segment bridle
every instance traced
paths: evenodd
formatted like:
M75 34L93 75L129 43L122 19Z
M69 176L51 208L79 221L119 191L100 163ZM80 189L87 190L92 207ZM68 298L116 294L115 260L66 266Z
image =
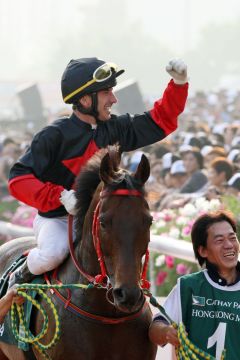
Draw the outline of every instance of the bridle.
M71 256L75 266L80 273L87 279L92 286L103 288L107 290L106 296L107 300L111 303L108 298L108 291L111 287L107 274L101 247L99 232L100 221L99 220L99 212L102 199L108 196L114 195L121 196L144 196L140 191L133 189L116 189L118 190L111 191L103 190L100 194L100 198L95 209L92 227L92 232L94 247L98 257L101 273L95 276L93 276L85 272L79 265L75 256L72 236L73 220L73 216L69 215L68 226L69 247ZM59 301L64 304L64 307L78 316L107 324L112 324L112 325L134 320L145 313L148 308L148 304L145 299L141 308L136 313L118 318L113 318L92 314L78 307L71 302L71 295L69 291L67 299L59 292L55 289L51 290L56 294ZM146 278L149 259L149 250L147 249L140 282L141 288L148 290L150 287L150 283ZM54 271L53 278L59 283L60 283L57 278L57 270ZM45 273L45 280L50 284L50 281Z
M101 244L99 234L100 221L99 220L99 213L102 199L112 195L123 196L144 196L141 192L135 189L119 189L112 191L102 190L100 194L100 198L96 206L94 213L92 227L92 234L94 247L96 252L101 272L101 274L97 274L96 276L92 276L84 271L79 265L74 252L72 234L73 217L69 216L68 232L70 253L75 266L80 273L91 283L95 285L101 285L101 287L109 288L111 286L109 278L107 274L105 263L101 248ZM147 249L145 254L145 258L142 271L140 283L142 289L150 289L150 282L146 279L147 275L147 270L149 259L149 250Z

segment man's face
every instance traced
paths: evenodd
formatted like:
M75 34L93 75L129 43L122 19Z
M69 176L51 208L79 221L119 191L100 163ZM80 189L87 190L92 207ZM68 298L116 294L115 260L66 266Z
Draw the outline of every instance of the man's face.
M207 247L200 246L198 250L200 255L205 258L211 263L217 266L219 273L228 271L235 270L237 264L239 251L239 243L236 234L232 228L232 226L226 221L221 222L215 223L209 227L208 232L207 243Z
M117 99L114 94L113 92L113 88L109 88L109 89L99 91L97 95L98 97L98 108L99 120L104 121L109 120L111 116L111 108L113 104L117 103Z
M186 152L182 157L186 171L187 173L191 174L198 170L199 168L199 166L196 158L193 153L189 152Z
M208 175L209 180L211 184L217 186L221 186L225 179L224 172L222 172L218 173L212 166L209 170Z

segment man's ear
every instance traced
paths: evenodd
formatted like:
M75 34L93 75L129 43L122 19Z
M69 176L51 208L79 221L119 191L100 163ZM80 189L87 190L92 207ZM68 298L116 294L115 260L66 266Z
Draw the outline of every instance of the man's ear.
M203 258L207 258L208 254L206 247L202 246L200 246L199 245L198 250L199 255Z
M86 95L82 96L79 100L80 104L85 108L89 108L91 105L92 101L90 96L89 95Z

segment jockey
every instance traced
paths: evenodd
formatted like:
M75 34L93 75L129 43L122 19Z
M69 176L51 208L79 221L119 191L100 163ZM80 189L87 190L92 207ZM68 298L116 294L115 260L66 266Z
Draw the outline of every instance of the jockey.
M165 89L162 99L155 102L153 109L140 115L134 115L126 114L118 116L111 114L111 107L118 101L113 91L117 79L125 70L118 70L116 65L94 57L71 60L64 71L61 82L63 101L68 104L72 104L72 114L68 117L62 117L44 128L34 136L32 143L26 152L13 166L10 171L9 182L9 192L20 201L37 209L38 213L34 221L33 227L37 242L37 246L31 250L22 266L11 275L10 284L29 282L34 275L38 275L56 268L68 256L67 223L68 214L76 215L74 185L75 179L84 164L100 149L119 142L121 151L131 151L159 141L174 131L177 127L177 118L184 109L188 91L187 67L182 60L171 60L165 69L173 78Z

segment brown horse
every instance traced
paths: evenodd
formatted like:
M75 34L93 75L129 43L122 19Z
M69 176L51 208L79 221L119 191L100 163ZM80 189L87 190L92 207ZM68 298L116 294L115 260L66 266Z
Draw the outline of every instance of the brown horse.
M58 360L72 359L81 360L151 360L155 359L157 348L148 340L148 328L152 318L151 311L146 301L142 288L146 282L145 277L147 251L150 238L150 227L152 220L145 197L143 185L149 177L150 169L148 159L143 155L135 173L131 174L125 170L119 168L120 156L116 150L109 150L108 154L101 153L91 159L81 173L76 183L77 205L78 212L75 218L76 236L76 242L74 252L78 270L69 256L59 269L57 277L64 284L78 283L82 284L95 283L93 288L71 290L71 303L63 306L62 301L59 297L48 292L56 304L61 321L61 337L57 344L48 352L51 359ZM36 245L25 240L11 240L0 248L0 274L9 265L11 260L17 257L22 251ZM22 360L29 358L15 347L0 343L0 359ZM41 330L42 319L40 313L35 313L31 326L35 333ZM43 340L47 342L51 339L54 329L54 325L50 314L50 330ZM34 349L37 360L44 358ZM68 297L65 290L60 290L61 296Z

